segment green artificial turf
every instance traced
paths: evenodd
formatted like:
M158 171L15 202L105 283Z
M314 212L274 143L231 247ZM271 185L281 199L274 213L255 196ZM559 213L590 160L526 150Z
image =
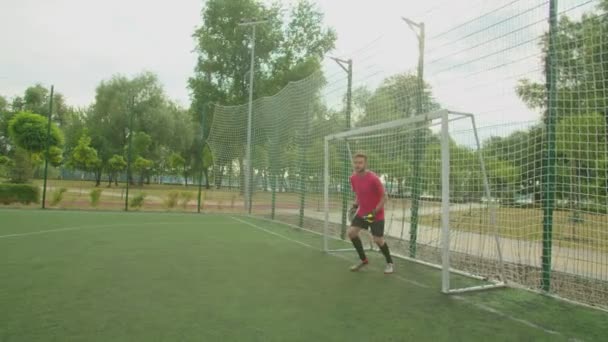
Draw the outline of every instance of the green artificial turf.
M440 271L403 261L397 263L397 273L392 276L382 275L382 257L373 253L371 267L360 273L349 273L348 266L356 260L354 254L322 254L320 236L253 218L186 214L84 212L21 210L0 210L0 341L489 341L602 341L608 334L608 314L519 290L509 289L455 296L440 294ZM469 282L454 276L454 281Z

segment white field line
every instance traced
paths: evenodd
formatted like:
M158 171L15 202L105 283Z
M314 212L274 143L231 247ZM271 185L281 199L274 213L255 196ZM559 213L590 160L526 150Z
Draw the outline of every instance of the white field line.
M462 296L451 296L454 298L461 301L466 302L478 309L510 320L544 332L551 335L558 335L563 336L563 334L557 331L547 329L532 322L512 316L483 304L476 303ZM309 248L316 250L320 249L311 245L288 237L264 228L256 224L233 217L234 220L252 227L263 232L297 244ZM430 286L394 274L390 276L404 282L423 288L430 288ZM333 256L342 259L350 261L350 259L342 255L329 253Z
M5 235L0 235L0 239L5 239L7 238L20 237L52 233L69 231L84 230L103 228L122 227L134 226L163 225L175 225L194 224L197 222L148 222L146 223L131 223L113 224L91 225L84 225L78 226L44 230L22 233L9 234Z

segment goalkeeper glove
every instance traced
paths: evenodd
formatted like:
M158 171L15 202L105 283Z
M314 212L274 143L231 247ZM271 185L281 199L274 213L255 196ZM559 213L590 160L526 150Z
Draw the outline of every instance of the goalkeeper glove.
M367 222L372 223L374 222L376 215L376 211L374 208L374 210L363 217Z

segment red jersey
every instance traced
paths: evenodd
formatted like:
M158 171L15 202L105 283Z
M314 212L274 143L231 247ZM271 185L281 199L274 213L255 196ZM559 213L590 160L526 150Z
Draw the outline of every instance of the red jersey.
M384 188L378 176L374 172L368 171L365 174L361 175L355 173L350 178L351 186L356 195L359 206L357 213L358 216L362 216L370 213L381 201L384 195ZM384 220L384 208L382 208L376 212L376 220Z

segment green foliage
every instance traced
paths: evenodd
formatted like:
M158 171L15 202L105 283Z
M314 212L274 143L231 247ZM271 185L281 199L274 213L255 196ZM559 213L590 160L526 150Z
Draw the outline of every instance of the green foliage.
M145 193L141 193L131 198L130 203L130 207L134 209L138 209L141 208L144 204L145 199L146 195Z
M367 125L399 119L400 118L413 116L417 113L418 89L418 78L415 74L409 73L395 75L387 78L382 83L369 99L365 103L365 108L363 116L357 124L360 125ZM430 85L424 83L424 89L422 95L422 112L424 113L439 109L439 106L433 98ZM370 95L361 90L358 95L366 97ZM365 101L360 99L359 102Z
M594 113L561 118L557 126L557 149L571 160L584 161L588 163L594 163L599 160L606 159L606 123L604 117L599 114Z
M85 115L85 125L91 137L91 147L95 149L102 162L101 168L115 177L119 171L109 165L109 160L115 155L125 155L128 144L128 136L130 132L138 132L133 134L133 159L140 157L151 160L160 160L161 152L164 146L168 146L171 138L175 135L172 130L173 124L171 114L172 108L156 75L149 73L143 73L131 78L120 76L115 76L100 83L96 90L95 102ZM129 117L133 117L133 127L129 129Z
M9 134L14 143L19 147L31 153L39 153L45 151L47 139L47 128L48 120L43 116L29 112L21 112L13 117L9 123ZM51 123L51 132L49 140L50 146L59 146L63 145L63 135L59 129L55 124Z
M80 138L77 146L73 150L70 158L70 162L71 166L77 169L84 171L92 171L100 167L101 163L96 150L90 146L91 139L85 132Z
M8 110L8 103L7 99L3 96L0 95L0 115Z
M505 205L509 205L514 204L516 192L520 183L521 172L518 168L508 161L490 158L486 158L485 163L491 188L494 194L497 194L502 201L501 203Z
M231 104L245 103L247 92L246 74L250 66L248 43L250 39L250 28L239 27L238 23L245 17L254 18L267 18L269 22L258 27L256 31L256 60L257 70L255 74L256 97L273 94L292 80L301 79L318 69L320 61L327 52L334 48L336 37L335 31L323 26L323 14L309 1L301 1L286 12L278 2L270 5L254 0L225 1L221 0L208 0L202 14L202 25L193 33L197 43L198 62L195 68L195 74L188 82L193 95L193 113L201 113L208 102ZM207 119L210 123L213 118L209 114Z
M49 164L55 167L59 167L63 162L63 150L60 148L56 146L51 146L49 149Z
M56 206L60 204L63 199L63 195L67 192L67 189L65 188L58 188L60 189L55 189L51 194L51 198L50 205L52 206Z
M213 166L213 155L210 149L208 144L205 144L203 151L202 159L203 165L203 169L207 169Z
M178 203L179 198L180 196L180 192L176 191L171 191L167 194L167 198L165 201L165 206L169 209L173 209Z
M47 113L49 109L48 101L49 99L49 90L40 84L35 85L27 88L25 91L23 99L24 103L24 109L28 111L39 113Z
M181 204L183 209L187 209L188 203L195 197L194 193L190 192L181 192L180 196L182 201L182 203Z
M9 167L9 177L11 182L16 183L26 183L32 178L33 174L33 169L31 157L30 153L23 149L18 147L15 151L13 155L12 162Z
M117 179L119 173L125 170L127 166L127 163L123 156L114 154L109 160L108 159L107 166L108 171L110 174L112 179Z
M608 161L608 148L606 136L606 123L602 115L594 113L563 117L558 123L556 129L557 151L562 157L558 162L558 182L562 184L558 189L558 197L569 197L572 207L579 207L583 202L591 197L595 200L599 198L606 198L606 185L608 173L607 165Z
M132 148L133 148L132 152L134 156L138 156L145 157L149 154L149 149L152 143L152 139L150 135L144 132L135 132L133 137L132 144Z
M140 185L143 184L144 177L148 174L154 165L153 161L146 159L142 157L136 157L138 158L134 161L132 166L134 171L140 174Z
M555 59L555 66L557 70L557 107L559 116L565 116L583 114L595 109L608 107L608 99L605 94L608 93L608 86L605 81L608 77L608 70L602 66L608 58L608 42L604 39L608 33L608 26L605 19L605 13L599 11L594 13L588 13L576 20L571 19L564 15L560 17L554 37ZM533 82L527 79L521 79L515 91L521 99L532 109L538 109L546 112L547 102L547 90L544 83ZM546 56L549 48L549 37L547 32L541 42L541 47ZM607 7L605 0L602 6Z
M38 186L27 184L12 184L0 183L0 203L7 205L9 204L16 203L28 204L33 203L38 203L40 198L39 190Z
M6 156L0 155L0 178L7 178L9 174L9 171L13 164L12 160L8 157Z
M89 192L91 206L93 207L97 207L99 203L101 195L103 191L103 189L97 188L93 189L91 189L90 194Z
M180 174L182 170L185 166L185 159L180 155L176 153L172 153L169 157L168 163L170 170L173 174Z

